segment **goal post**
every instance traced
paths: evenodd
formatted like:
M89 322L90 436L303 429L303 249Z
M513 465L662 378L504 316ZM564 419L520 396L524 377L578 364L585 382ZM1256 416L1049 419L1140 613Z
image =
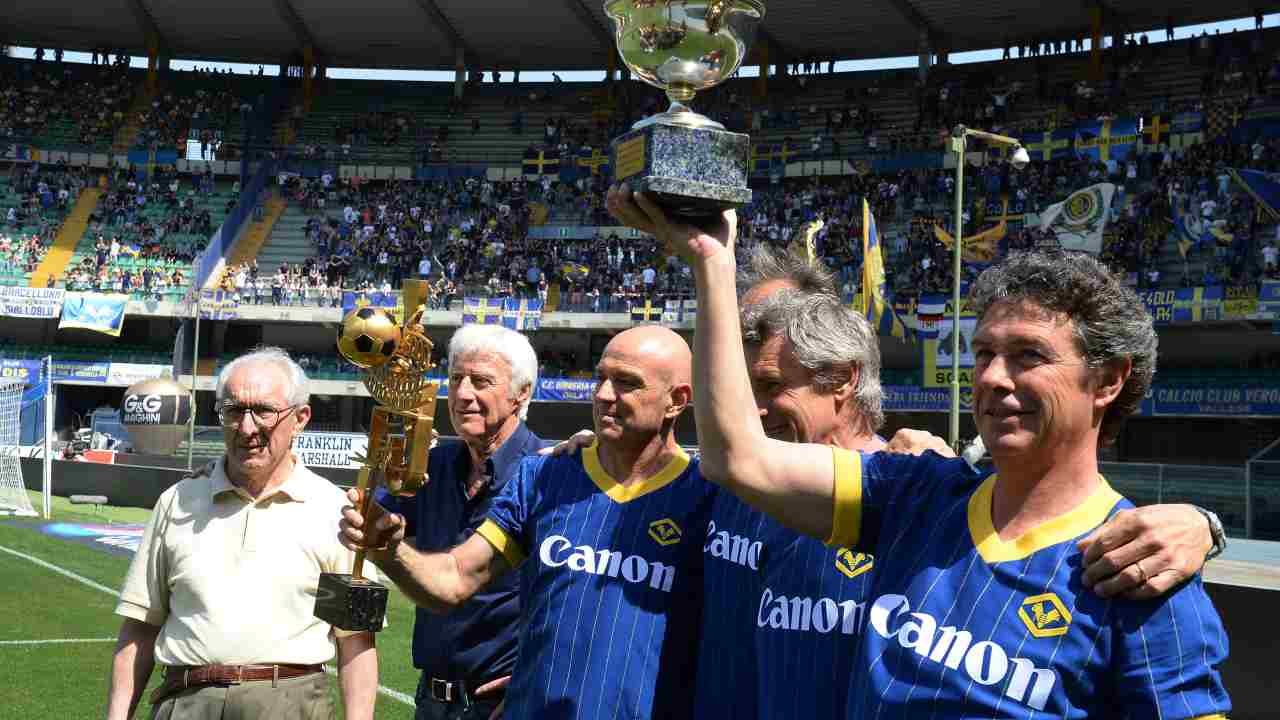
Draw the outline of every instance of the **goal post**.
M34 411L37 406L43 408L47 393L47 373L42 373L42 378L24 393L24 382L19 379L0 379L0 514L27 516L39 515L32 504L23 479L21 461L23 450L21 442L21 419L24 405ZM41 482L46 493L47 483ZM45 430L43 421L40 429ZM50 461L45 457L45 465Z

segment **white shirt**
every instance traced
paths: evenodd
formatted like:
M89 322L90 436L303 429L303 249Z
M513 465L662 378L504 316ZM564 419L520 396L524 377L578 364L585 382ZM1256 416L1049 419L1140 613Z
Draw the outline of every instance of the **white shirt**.
M338 524L346 498L340 489L297 462L290 477L280 487L255 499L227 480L221 458L210 468L169 488L159 498L127 575L115 613L161 627L155 643L155 661L164 665L243 664L266 662L311 664L327 662L335 656L329 625L313 616L319 575L323 572L350 573L354 556L337 542ZM376 570L366 562L366 577L376 580ZM352 634L335 629L338 636Z
M1262 253L1265 265L1275 265L1280 257L1280 249L1278 249L1274 246L1263 246Z

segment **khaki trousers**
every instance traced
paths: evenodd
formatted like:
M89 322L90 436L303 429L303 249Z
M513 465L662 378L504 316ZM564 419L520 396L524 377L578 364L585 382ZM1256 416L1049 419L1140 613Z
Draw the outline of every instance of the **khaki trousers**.
M279 681L274 689L270 680L246 682L238 685L189 688L178 693L152 708L151 720L335 720L336 710L331 678L323 672Z

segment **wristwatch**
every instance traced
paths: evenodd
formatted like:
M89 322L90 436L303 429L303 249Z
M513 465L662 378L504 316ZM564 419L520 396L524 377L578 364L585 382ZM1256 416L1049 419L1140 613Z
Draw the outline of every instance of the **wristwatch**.
M1191 506L1203 515L1208 523L1212 539L1212 546L1205 558L1206 562L1213 559L1222 554L1226 547L1227 543L1225 531L1221 521L1215 513L1203 507L1193 505Z

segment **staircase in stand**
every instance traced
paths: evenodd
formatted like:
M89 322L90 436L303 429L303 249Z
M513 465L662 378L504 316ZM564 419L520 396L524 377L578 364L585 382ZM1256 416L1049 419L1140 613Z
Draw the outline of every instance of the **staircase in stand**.
M153 92L144 82L142 87L135 95L132 103L125 114L125 121L117 130L113 140L112 149L113 153L126 153L133 147L141 128L139 121L140 115L149 109L154 96Z
M57 280L61 278L74 254L78 244L87 229L90 217L102 194L99 188L85 188L80 194L75 204L63 223L54 240L53 244L31 277L29 287L53 287Z

